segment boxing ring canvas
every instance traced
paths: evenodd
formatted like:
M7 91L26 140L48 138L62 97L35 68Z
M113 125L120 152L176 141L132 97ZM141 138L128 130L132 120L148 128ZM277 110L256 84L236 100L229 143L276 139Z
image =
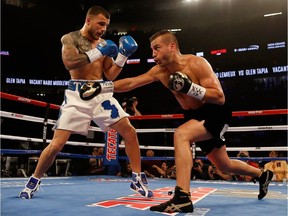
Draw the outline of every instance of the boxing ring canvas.
M92 215L110 216L125 215L194 215L200 216L247 215L251 216L268 215L287 216L287 183L277 182L270 182L268 195L262 201L257 198L259 187L259 183L231 181L201 181L191 180L191 194L195 209L193 213L169 213L150 212L149 207L173 198L167 193L174 190L177 181L170 179L148 179L150 188L154 191L154 199L143 198L129 189L131 177L126 178L113 176L74 176L56 177L51 176L42 178L40 189L31 200L19 199L18 195L29 178L1 178L1 215L9 216L26 215L32 216L73 215L87 216ZM11 131L0 135L2 140L31 141L41 144L50 142L48 135L46 138L47 126L55 125L55 121L47 116L43 118L5 111L1 110L1 116L9 120L18 120L22 122L42 124L40 138L25 136L18 136ZM270 132L278 131L287 133L288 125L270 125L272 124L262 126L236 127L229 127L228 132L266 131ZM60 106L46 103L1 92L0 97L29 105L34 105L57 111ZM17 149L12 145L3 142L1 148L1 155L37 155L41 154L41 149ZM288 115L288 109L279 110L243 111L233 112L233 116L257 117L261 115ZM227 147L227 151L269 151L274 150L287 151L287 146L274 146L238 147ZM139 128L136 133L173 133L174 128ZM182 118L181 114L166 115L149 115L136 117L140 119L175 119ZM81 142L72 140L65 145L79 146L104 147L104 143ZM141 149L151 149L165 151L174 150L173 146L139 145ZM65 158L90 158L95 156L63 152L58 155ZM200 150L194 145L191 149L195 158L207 159L196 154ZM287 160L287 158L266 158L261 156L258 160ZM90 130L96 133L103 133L99 128L91 126ZM165 160L175 160L171 157L165 157ZM164 157L153 157L160 160ZM123 143L118 146L124 148ZM251 156L251 160L257 160Z
M176 181L171 179L155 179L149 178L150 187L154 193L154 199L143 198L129 189L130 182L130 178L110 176L105 176L50 177L43 178L40 189L31 200L19 199L17 196L22 189L28 178L1 178L1 215L5 216L30 215L44 216L59 215L79 215L83 216L94 215L108 215L112 216L133 215L193 215L198 216L202 215L213 216L233 215L238 216L242 215L257 216L273 215L282 216L287 216L287 183L281 183L271 182L269 186L269 191L266 197L262 200L257 200L258 188L258 183L230 181L191 181L191 192L195 210L193 213L170 213L150 212L149 207L162 202L171 198L167 193L174 188Z

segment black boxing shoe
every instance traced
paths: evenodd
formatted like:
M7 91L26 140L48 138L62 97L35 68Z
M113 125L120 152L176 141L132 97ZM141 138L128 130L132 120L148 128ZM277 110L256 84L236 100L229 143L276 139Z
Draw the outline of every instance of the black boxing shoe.
M186 193L188 192L183 191L183 189L177 186L175 188L175 192L173 198L168 201L161 204L155 206L151 206L150 209L152 211L164 212L169 213L180 212L184 213L193 212L194 209L193 204L190 198L191 196L190 192Z
M266 195L268 191L268 186L271 181L271 180L273 176L273 172L269 170L268 170L264 172L263 171L260 177L256 179L259 181L259 191L258 198L259 200L263 199Z

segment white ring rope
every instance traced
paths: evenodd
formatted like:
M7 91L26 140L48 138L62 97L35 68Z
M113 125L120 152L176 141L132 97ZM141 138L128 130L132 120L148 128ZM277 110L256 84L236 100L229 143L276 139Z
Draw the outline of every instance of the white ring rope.
M226 150L229 151L269 151L273 150L278 151L288 151L288 146L282 147L277 147L273 146L271 147L227 147ZM22 141L37 142L41 142L44 140L42 139L27 137L21 137L17 136L7 135L0 134L0 138L2 139L17 140ZM97 143L83 142L67 141L66 144L77 146L96 147L103 147L106 145L103 143ZM168 146L154 146L140 145L140 149L144 149L161 150L174 150L174 147ZM125 148L125 144L120 144L119 147L121 148ZM196 147L196 151L201 151L200 147ZM47 142L51 142L51 140L47 140ZM192 146L191 149L192 151Z
M229 127L227 131L230 132L258 131L277 130L288 130L288 125L271 125L267 126L255 126L235 127ZM7 112L5 111L1 111L1 116L5 117L10 118L34 122L43 123L44 119L44 118L37 117L26 115L15 113ZM159 133L168 132L174 132L174 128L162 128L158 129L136 129L137 132L142 133L152 133L161 132ZM90 126L89 130L94 131L102 132L102 130L98 127L94 127ZM54 125L57 122L54 120L48 119L48 124Z
M288 130L288 125L274 125L272 126L257 126L235 127L229 127L227 131L230 132L257 131L278 130ZM1 116L4 117L15 119L28 121L40 123L43 123L44 119L43 118L16 113L1 111ZM288 151L288 146L282 147L277 147L274 146L270 147L230 147L232 148L226 147L227 151L269 151L273 150L282 151ZM43 142L43 139L39 138L23 137L7 135L0 134L0 138L3 139L38 142ZM106 145L103 143L77 142L78 141L67 141L66 144L70 145L79 146L99 147L103 147ZM162 128L158 129L135 129L139 133L152 133L159 132L161 133L174 132L174 128ZM174 150L174 146L154 146L140 145L140 149L166 150ZM90 126L89 130L91 131L104 132L98 127L94 127ZM48 119L47 123L53 125L57 122L54 120ZM125 145L124 144L120 144L119 147L124 149ZM196 147L196 151L201 151L200 147ZM52 141L47 139L47 143ZM193 150L192 146L190 150Z
M0 138L2 139L17 140L21 141L38 142L43 142L43 139L39 138L23 137L16 136L10 135L9 135L0 134ZM70 145L77 146L83 146L100 147L104 147L104 143L96 143L82 142L72 141L68 141L65 143ZM51 140L47 139L47 142L51 142Z

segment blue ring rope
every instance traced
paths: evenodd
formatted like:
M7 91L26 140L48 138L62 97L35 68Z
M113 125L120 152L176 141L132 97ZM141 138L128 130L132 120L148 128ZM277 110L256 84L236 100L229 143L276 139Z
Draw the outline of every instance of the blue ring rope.
M3 154L9 155L9 154L13 155L22 154L41 154L42 150L29 150L11 149L0 149L1 156ZM230 159L236 159L246 161L248 160L253 161L268 161L283 160L287 161L288 159L287 157L278 157L274 158L268 157L249 157L245 158L241 157L230 157ZM61 156L69 158L84 158L82 159L89 158L98 158L100 159L104 157L102 156L97 156L82 154L69 153L59 152L57 156ZM155 156L157 157L141 157L142 160L158 160L167 161L174 160L174 157L159 157ZM128 160L128 156L119 156L118 159L124 160ZM208 158L199 156L195 158L203 160L208 160Z

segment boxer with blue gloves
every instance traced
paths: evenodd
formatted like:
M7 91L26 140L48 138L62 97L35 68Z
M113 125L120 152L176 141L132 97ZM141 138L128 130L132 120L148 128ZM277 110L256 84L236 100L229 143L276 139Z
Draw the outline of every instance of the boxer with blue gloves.
M136 51L138 47L137 43L131 36L127 35L128 36L124 36L120 37L119 42L119 50L115 43L113 41L107 40L99 44L93 49L86 52L86 54L91 62L105 55L112 57L118 56L117 57L115 63L118 67L122 68L129 57ZM112 82L108 83L108 82L103 83L99 82L91 82L83 84L80 90L80 96L82 100L89 100L101 93L112 92L113 92L113 84ZM118 51L118 55L117 54Z
M116 44L113 41L109 40L103 40L96 46L97 47L86 52L85 53L88 57L90 63L102 57L103 56L115 57L116 56L118 52L118 48Z
M141 171L141 155L136 131L128 119L128 115L113 95L113 85L112 81L119 75L126 61L137 49L137 44L131 36L124 36L119 39L119 49L113 41L109 40L104 40L102 37L106 31L110 23L110 15L104 8L97 6L93 6L88 9L83 27L79 30L73 31L63 35L61 39L62 47L62 60L71 77L68 87L65 91L64 99L59 113L59 117L53 129L54 133L53 139L41 154L34 172L25 185L23 190L19 193L19 197L25 199L31 199L39 188L42 177L52 164L56 156L62 149L68 140L71 134L76 134L87 135L91 121L96 124L105 132L111 128L118 132L121 137L125 140L125 150L130 162L133 174L129 188L145 197L152 198L154 193L149 189L147 179L145 173ZM113 58L116 58L115 62Z
M127 35L128 36L122 36L119 40L119 52L115 61L115 62L118 66L122 68L129 57L137 50L138 46L136 42L131 36Z

